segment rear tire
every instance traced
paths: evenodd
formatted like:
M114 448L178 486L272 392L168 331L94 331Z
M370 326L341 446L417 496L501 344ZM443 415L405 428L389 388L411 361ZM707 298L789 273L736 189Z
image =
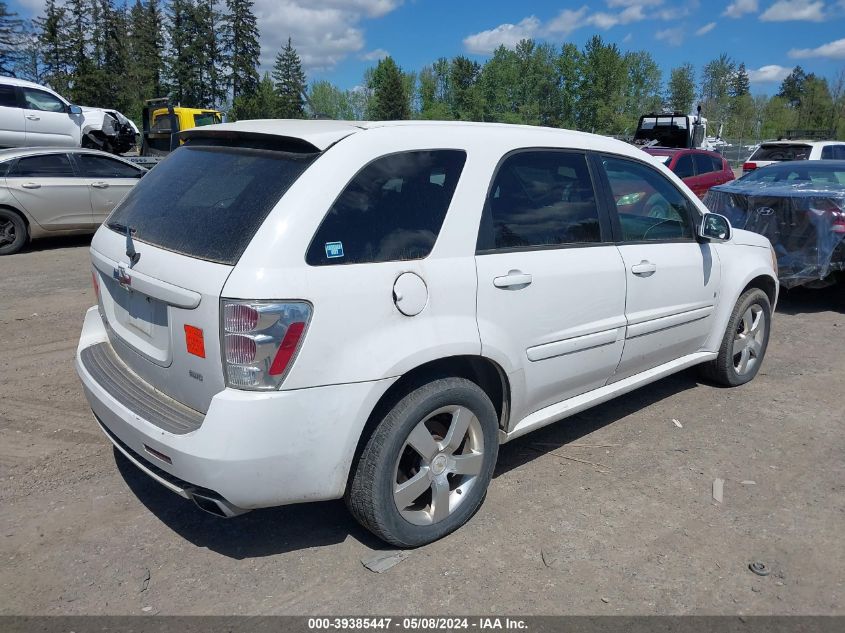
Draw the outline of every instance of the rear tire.
M354 517L366 528L385 541L400 547L415 547L435 541L462 526L475 513L482 503L496 463L498 448L498 420L494 407L484 391L471 381L461 378L446 378L433 381L410 392L385 415L367 442L354 471L346 496L346 503Z
M12 254L19 251L24 247L28 240L28 233L26 224L22 217L15 212L8 209L0 208L0 256Z
M716 359L701 366L701 374L707 379L720 385L734 387L750 382L757 374L764 358L769 340L771 321L771 304L765 292L755 287L744 292L739 298L729 321Z

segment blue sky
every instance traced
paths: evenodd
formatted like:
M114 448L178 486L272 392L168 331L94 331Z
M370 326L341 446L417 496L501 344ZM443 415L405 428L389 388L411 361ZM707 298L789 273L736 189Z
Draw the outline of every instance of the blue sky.
M309 78L327 79L347 89L360 83L364 70L387 52L406 70L418 70L438 57L465 54L481 62L500 42L510 46L524 36L559 44L571 41L580 47L595 33L624 50L649 50L668 77L668 69L688 61L698 68L723 52L746 64L752 78L752 92L772 93L795 65L829 78L845 69L845 0L689 0L681 4L666 0L586 0L573 2L494 0L254 0L262 36L262 65L268 69L277 50L290 34L303 59ZM43 0L12 0L8 6L23 16L31 16L43 6Z

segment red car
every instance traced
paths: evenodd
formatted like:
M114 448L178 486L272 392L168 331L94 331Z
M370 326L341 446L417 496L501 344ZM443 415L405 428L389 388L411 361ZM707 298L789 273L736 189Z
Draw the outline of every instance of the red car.
M643 150L651 155L659 158L697 195L702 199L711 187L724 184L735 179L734 173L729 164L720 154L711 151L696 149L679 149L654 147Z

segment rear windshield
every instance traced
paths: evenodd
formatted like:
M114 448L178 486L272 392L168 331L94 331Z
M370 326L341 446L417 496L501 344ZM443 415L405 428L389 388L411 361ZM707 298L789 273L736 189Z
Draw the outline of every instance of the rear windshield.
M241 147L207 146L192 142L179 148L143 177L106 221L109 228L123 234L130 226L135 240L196 258L231 265L235 264L271 210L288 189L314 160L319 153L299 153Z
M778 144L776 145L762 145L753 153L749 160L772 161L807 160L811 150L811 146L803 144Z

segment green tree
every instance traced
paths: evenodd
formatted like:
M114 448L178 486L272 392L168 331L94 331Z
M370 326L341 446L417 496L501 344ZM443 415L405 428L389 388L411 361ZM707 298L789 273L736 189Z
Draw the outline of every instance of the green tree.
M740 64L730 81L729 93L732 98L735 98L750 94L750 79L744 63L740 63Z
M259 80L258 67L260 51L259 34L255 15L253 11L254 0L226 0L227 11L223 41L224 50L228 56L229 80L233 99L253 93L258 87Z
M670 109L677 112L688 113L692 111L695 98L695 72L692 64L686 63L681 66L671 70L666 100Z
M192 44L194 35L197 29L194 17L193 4L188 0L170 0L167 12L167 30L169 34L168 48L166 56L165 72L169 95L178 103L185 106L199 105L193 102L196 92L197 73Z
M197 33L197 40L193 47L196 52L196 58L200 61L199 76L200 87L198 91L198 101L201 107L217 107L225 101L227 95L226 82L226 61L221 39L224 24L223 17L216 7L216 0L199 0L194 9Z
M801 66L796 66L786 78L782 82L777 96L784 98L789 106L795 108L799 107L807 76Z
M627 69L627 80L625 109L627 125L631 126L635 125L642 114L658 111L662 101L661 94L662 74L659 67L651 55L644 51L626 53L624 58Z
M409 102L403 82L402 72L395 62L392 57L388 56L379 61L373 73L369 84L373 94L372 101L368 118L372 120L401 120L410 118Z
M269 73L265 73L255 90L249 94L243 94L234 99L233 105L230 115L234 120L257 119L278 118L280 103L272 80Z
M34 20L37 37L38 48L42 58L44 81L61 94L68 94L70 75L73 65L73 53L70 35L70 24L66 8L57 4L55 0L46 0L43 15Z
M703 67L701 75L701 103L704 114L711 122L726 122L730 114L730 91L731 81L736 71L736 62L725 53L712 60Z
M303 71L300 58L289 37L286 45L279 52L276 57L272 76L275 82L275 89L279 98L280 106L279 111L282 118L300 119L305 117L305 107L304 97L306 82L306 77Z
M451 61L449 69L449 81L451 102L450 107L450 118L458 120L480 120L482 115L477 83L481 70L480 65L464 56L457 56Z
M579 86L578 115L578 124L580 129L599 133L608 133L621 132L624 128L625 85L627 74L626 62L615 44L605 44L600 36L595 35L586 44L584 49L581 81Z
M6 2L0 2L0 72L4 75L14 75L16 64L20 58L24 34L23 21L13 12L9 12Z
M557 72L560 78L560 105L561 125L573 129L576 125L576 118L578 98L578 89L581 77L582 57L576 45L568 43L563 45L557 60Z
M146 99L163 96L162 76L163 72L163 49L162 28L163 16L157 0L148 0L146 5L140 0L136 0L130 11L128 44L130 61L130 74L133 103L127 116L140 117L142 102Z
M349 93L338 88L328 81L320 80L312 83L309 89L309 95L308 104L311 111L311 115L316 117L340 120L347 120L356 118L349 98Z

